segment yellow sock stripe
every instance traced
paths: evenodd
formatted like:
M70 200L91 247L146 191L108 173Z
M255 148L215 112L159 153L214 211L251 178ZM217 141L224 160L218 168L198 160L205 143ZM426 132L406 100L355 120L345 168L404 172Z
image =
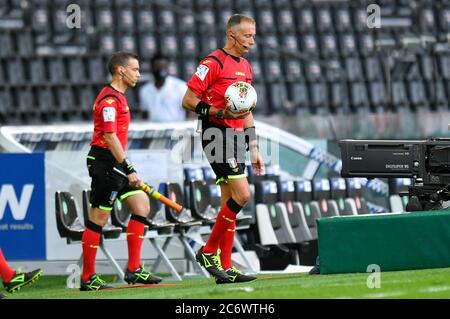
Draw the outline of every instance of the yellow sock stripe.
M133 235L135 235L135 233L126 233L127 237ZM145 238L143 235L139 235L138 238L142 239Z
M233 229L227 229L227 231L231 232L235 232L235 230Z
M233 219L227 218L226 216L222 216L225 220L229 222L233 222L235 220Z

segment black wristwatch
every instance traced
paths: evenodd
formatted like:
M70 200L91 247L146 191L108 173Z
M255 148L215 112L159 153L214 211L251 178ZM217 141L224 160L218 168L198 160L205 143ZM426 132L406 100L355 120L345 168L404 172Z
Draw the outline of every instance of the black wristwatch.
M224 111L225 110L217 110L216 114L216 118L221 119L223 119Z

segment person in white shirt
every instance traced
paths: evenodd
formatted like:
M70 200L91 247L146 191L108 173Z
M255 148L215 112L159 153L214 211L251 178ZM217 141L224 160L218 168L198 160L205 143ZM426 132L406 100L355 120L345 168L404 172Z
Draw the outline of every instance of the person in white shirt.
M187 88L186 82L176 77L169 74L169 58L160 53L156 53L151 59L151 67L153 75L153 80L142 86L139 91L140 103L141 109L147 112L149 120L153 122L166 122L185 121L187 117L187 114L181 103Z

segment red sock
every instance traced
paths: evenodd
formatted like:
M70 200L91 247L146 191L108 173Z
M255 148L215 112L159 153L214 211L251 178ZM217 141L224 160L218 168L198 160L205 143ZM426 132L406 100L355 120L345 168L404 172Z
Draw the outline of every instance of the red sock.
M236 216L239 211L242 207L237 204L231 197L224 206L223 205L217 217L210 236L204 248L202 249L203 253L216 253L219 247L219 244L227 229L231 228L231 225L235 222Z
M83 267L82 280L86 283L89 279L89 277L95 273L95 262L97 250L99 246L102 229L102 227L93 223L88 221L82 237L83 261Z
M236 222L234 219L234 221L225 232L220 242L220 246L221 254L220 253L221 262L223 269L226 270L230 269L232 266L232 260L231 258L234 239Z
M3 255L1 248L0 250L0 277L1 277L3 282L8 282L13 278L15 274L15 270L14 269L10 267Z
M133 272L140 268L141 264L141 249L144 236L144 224L145 218L141 216L135 215L133 214L130 219L127 229L128 254L128 270Z

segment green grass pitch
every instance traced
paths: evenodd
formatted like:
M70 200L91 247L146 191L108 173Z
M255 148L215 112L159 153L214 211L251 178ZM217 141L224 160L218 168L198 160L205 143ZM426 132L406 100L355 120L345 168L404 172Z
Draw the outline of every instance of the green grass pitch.
M45 273L39 281L13 294L8 294L0 289L2 293L7 294L7 299L135 299L269 299L294 299L351 298L402 298L450 298L450 268L402 271L392 272L381 272L380 282L381 288L369 288L367 284L369 274L344 274L330 275L286 274L260 275L256 281L248 283L216 285L213 279L193 278L187 278L180 282L165 279L160 285L137 286L139 287L120 285L113 289L96 292L80 292L78 289L66 289L66 276L46 276ZM114 276L103 276L110 282L114 280Z

